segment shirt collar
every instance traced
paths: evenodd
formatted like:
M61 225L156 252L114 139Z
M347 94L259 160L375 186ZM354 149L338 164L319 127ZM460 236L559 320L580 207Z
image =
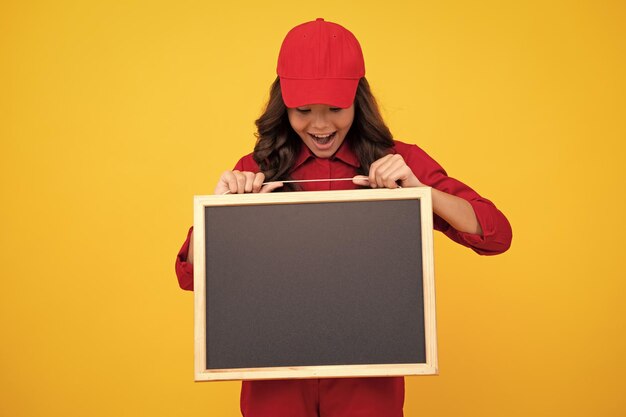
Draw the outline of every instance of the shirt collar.
M355 153L352 148L348 138L346 138L338 150L333 157L340 160L345 163L354 167L355 168L360 168L360 163Z
M356 168L360 168L360 163L356 155L352 149L347 138L346 138L338 150L330 159L337 159ZM306 144L302 143L301 144L299 152L291 169L291 171L295 170L310 158L315 158L315 155L311 151Z
M291 171L297 170L296 169L310 158L314 158L314 156L308 147L302 142L301 141L300 148L300 149L297 155L294 163L292 166Z

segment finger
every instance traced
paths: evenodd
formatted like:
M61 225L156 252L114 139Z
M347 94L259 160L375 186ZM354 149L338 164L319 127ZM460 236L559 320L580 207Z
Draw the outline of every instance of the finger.
M370 183L373 188L382 187L386 187L383 179L380 174L385 171L391 162L394 155L393 154L389 154L376 161L372 164L374 168L373 171L370 167L370 173L369 177L370 179Z
M245 192L245 184L246 180L245 176L242 172L238 171L233 171L237 181L237 186L236 193L240 194Z
M374 175L374 181L376 185L377 188L383 188L385 187L385 183L383 177L383 173L384 173L388 158L385 158L385 160L382 160L376 168Z
M362 175L358 175L354 177L353 178L352 180L355 185L365 186L369 186L370 185L369 178L366 176Z
M243 174L245 179L244 190L245 193L251 193L253 190L253 185L255 178L255 174L247 171L242 173Z
M397 181L398 181L401 170L402 169L396 169L390 168L382 175L384 186L387 188L393 189L398 188L398 186Z
M237 189L237 181L235 176L232 171L225 171L222 175L220 182L226 185L226 189L222 190L218 193L217 189L222 187L216 187L216 193L222 194L227 191L230 191L230 193L236 193Z
M268 193L274 191L274 190L283 186L283 182L277 181L273 182L270 182L265 185L261 188L261 193Z
M415 175L409 166L403 167L403 172L399 176L400 185L403 187L419 187L424 185Z
M383 162L382 160L380 164L377 168L375 175L375 179L378 187L387 187L387 184L390 172L390 167L392 166L393 162L391 158L386 158Z
M369 184L371 188L377 188L378 185L376 179L377 172L378 168L386 157L384 157L380 159L375 161L371 164L369 169L368 178Z
M394 164L389 167L390 171L389 175L394 178L393 179L397 186L405 186L414 187L422 185L415 175L412 170L404 160L401 155L396 155ZM393 188L397 188L395 185Z
M410 171L410 170L404 161L401 156L394 156L384 166L379 169L378 174L383 183L383 186L387 188L398 188L397 181L403 179L407 174L406 170Z
M385 188L399 188L397 181L405 179L409 174L413 174L411 170L404 160L401 155L395 154L397 155L391 155L377 171L377 175Z
M262 187L265 177L265 175L261 172L257 173L256 173L254 178L252 190L253 193L259 193Z

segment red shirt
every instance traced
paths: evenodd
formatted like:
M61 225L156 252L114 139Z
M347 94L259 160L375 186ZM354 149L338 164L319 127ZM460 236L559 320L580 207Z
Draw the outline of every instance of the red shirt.
M380 378L356 378L254 381L242 381L241 410L245 417L273 417L281 415L305 416L310 417L321 415L332 417L350 415L357 415L365 417L401 417L404 399L404 379L400 377L384 377ZM442 167L417 146L395 141L395 145L391 152L400 154L419 180L424 184L466 200L472 205L483 232L483 236L457 231L439 216L434 215L434 228L442 232L455 241L483 255L494 255L506 251L511 243L512 234L510 224L502 213L489 201L461 182L448 176ZM290 173L292 180L346 178L355 176L360 165L357 157L345 142L333 157L326 159L316 158L307 147L303 145ZM193 265L186 262L189 244L190 229L186 240L178 254L176 262L176 272L181 289L193 290ZM335 182L299 183L304 191L350 189L358 188L349 181ZM234 169L243 171L259 172L258 166L250 153L238 161Z
M481 255L494 255L502 253L510 247L512 236L511 226L501 211L490 201L482 197L467 185L449 176L439 164L417 146L395 141L391 152L400 154L416 176L423 184L467 200L472 206L483 232L483 236L457 231L438 215L433 214L434 229L442 232L452 240L470 248ZM355 176L360 165L357 157L345 141L333 157L325 159L316 157L306 146L302 146L290 174L291 178L296 180L315 179L347 178ZM187 290L193 290L193 265L186 263L189 244L190 229L186 240L177 256L176 271L180 287ZM303 191L339 190L358 188L349 181L305 183L299 184ZM258 172L259 168L250 153L239 160L234 169L242 171Z

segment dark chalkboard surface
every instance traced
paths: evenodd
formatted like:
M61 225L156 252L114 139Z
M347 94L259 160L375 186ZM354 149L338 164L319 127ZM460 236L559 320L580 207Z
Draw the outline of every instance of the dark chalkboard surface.
M425 273L432 282L432 216L429 189L403 189L281 193L262 195L209 196L196 198L195 252L196 284L196 380L239 379L436 373L436 359L434 336L434 290L432 283L425 288ZM425 291L433 293L425 299Z

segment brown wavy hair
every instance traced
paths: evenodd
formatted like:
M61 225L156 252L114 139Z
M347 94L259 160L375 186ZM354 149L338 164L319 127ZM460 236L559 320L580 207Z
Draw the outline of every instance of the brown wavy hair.
M253 157L266 177L266 181L290 180L290 171L300 150L300 146L306 146L291 126L288 119L287 109L282 98L279 76L277 77L270 88L270 96L265 111L255 122L257 129L257 141L253 153ZM357 172L362 175L367 175L371 164L378 159L389 153L393 145L393 138L381 115L376 101L364 76L359 82L355 96L354 107L355 114L353 122L345 139L355 153L361 165ZM285 184L284 189L290 190L298 189L290 184Z

